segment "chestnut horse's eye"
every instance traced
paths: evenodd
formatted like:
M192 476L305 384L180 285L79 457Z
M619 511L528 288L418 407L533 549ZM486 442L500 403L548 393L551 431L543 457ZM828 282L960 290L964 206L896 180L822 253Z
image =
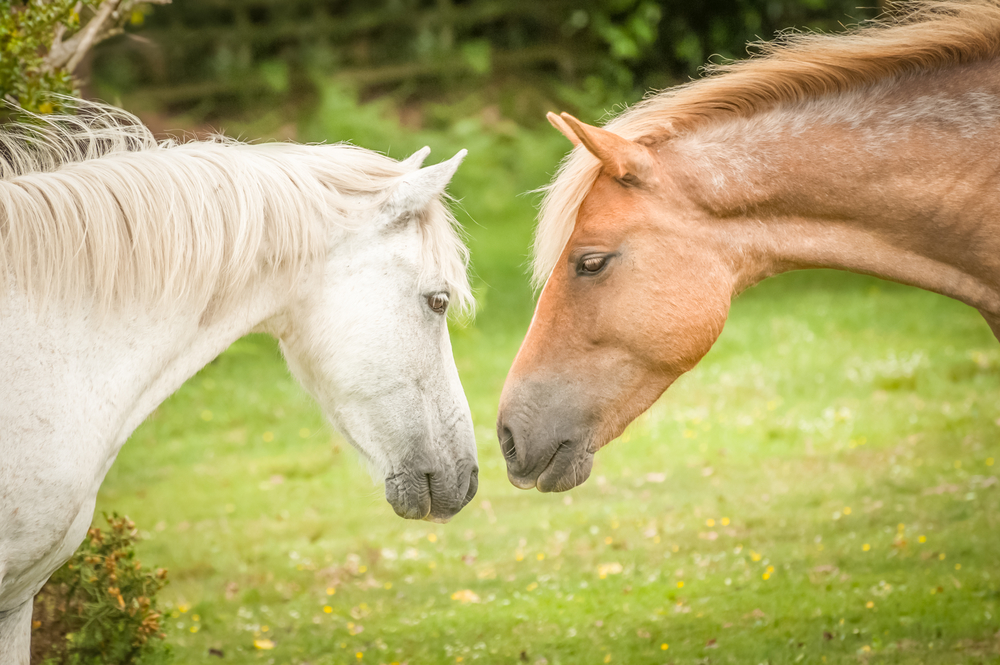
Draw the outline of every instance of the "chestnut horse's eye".
M592 275L601 272L606 265L608 259L608 255L599 255L595 256L589 256L585 257L579 262L577 270L578 274L588 274Z
M427 302L430 309L436 313L441 314L445 313L449 304L449 296L445 293L440 293L428 296L427 297Z

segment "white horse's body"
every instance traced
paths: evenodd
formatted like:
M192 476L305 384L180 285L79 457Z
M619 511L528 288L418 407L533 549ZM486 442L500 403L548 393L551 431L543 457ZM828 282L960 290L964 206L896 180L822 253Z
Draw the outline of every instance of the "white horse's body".
M470 500L476 489L476 453L470 413L451 355L442 303L467 296L462 249L439 197L462 157L419 170L425 151L402 163L358 149L334 146L252 146L212 143L158 146L121 113L80 124L84 131L45 130L40 136L63 156L46 164L0 136L1 160L25 162L0 177L0 315L0 665L27 663L32 597L84 538L92 518L98 488L129 434L173 391L238 338L254 330L278 337L290 367L337 427L385 478L387 499L403 517L447 519ZM283 221L278 205L310 194ZM184 246L172 254L160 244L172 239ZM67 156L85 143L92 154ZM102 208L101 195L109 195L115 209ZM99 237L125 225L118 238ZM145 262L154 276L141 275ZM71 237L73 248L58 247ZM194 172L201 182L183 179Z

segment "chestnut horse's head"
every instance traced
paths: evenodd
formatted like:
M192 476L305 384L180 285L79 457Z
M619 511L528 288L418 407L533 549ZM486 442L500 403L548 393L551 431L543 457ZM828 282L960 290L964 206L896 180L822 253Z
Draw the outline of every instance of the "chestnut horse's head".
M727 316L732 290L732 268L722 259L705 211L689 199L668 166L677 157L576 120L573 116L548 114L550 121L572 141L600 159L601 170L579 209L574 228L543 289L531 326L506 380L500 402L498 434L512 484L522 488L536 487L542 491L565 491L581 483L589 476L595 451L620 434L631 421L649 407L677 377L694 366L715 341Z

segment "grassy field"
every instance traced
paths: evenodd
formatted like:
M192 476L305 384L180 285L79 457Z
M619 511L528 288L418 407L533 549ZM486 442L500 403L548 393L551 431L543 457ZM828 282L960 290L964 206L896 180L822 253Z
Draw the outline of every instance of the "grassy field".
M147 535L139 550L146 565L169 567L172 582L162 595L170 616L167 629L178 663L548 663L980 663L1000 661L1000 367L1000 346L974 310L938 296L854 275L818 272L780 276L745 294L735 303L727 328L710 355L599 456L586 485L558 496L519 491L508 484L493 430L500 387L530 318L533 302L524 276L535 200L518 194L545 182L564 148L558 135L470 123L438 135L405 136L368 119L363 127L332 120L304 125L302 139L355 137L358 142L400 156L426 142L434 145L433 163L464 144L472 151L453 188L464 207L481 309L473 324L453 328L456 357L474 414L481 465L480 494L447 526L397 518L350 448L325 426L316 407L290 377L271 339L256 336L241 340L184 386L133 435L103 485L97 511L128 513ZM325 117L336 117L340 100L332 94Z

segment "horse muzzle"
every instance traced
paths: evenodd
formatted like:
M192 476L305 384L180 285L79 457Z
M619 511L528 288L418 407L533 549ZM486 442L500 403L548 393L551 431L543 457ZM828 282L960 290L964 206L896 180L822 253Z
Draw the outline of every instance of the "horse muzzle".
M442 523L446 522L472 500L478 490L478 467L474 460L458 461L452 468L429 469L423 466L411 467L404 471L386 477L385 482L386 499L400 517L408 519L425 520Z
M503 397L498 418L497 433L511 483L521 489L535 488L543 492L566 491L584 482L591 474L594 452L591 446L592 430L570 400L555 399L553 393L540 383L516 387Z
M508 478L513 485L521 489L530 489L535 488L542 492L559 492L566 491L583 483L590 476L595 455L579 442L567 441L554 441L541 445L542 450L537 454L534 463L528 460L518 461L516 449L517 444L510 430L501 426L498 431L501 448L507 462Z

